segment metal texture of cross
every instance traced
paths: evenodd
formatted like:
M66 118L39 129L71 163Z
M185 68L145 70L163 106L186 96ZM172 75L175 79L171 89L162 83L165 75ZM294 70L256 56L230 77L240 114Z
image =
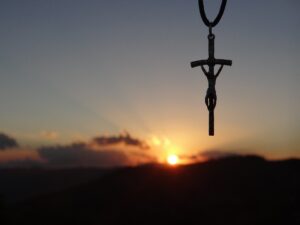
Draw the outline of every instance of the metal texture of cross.
M215 87L217 78L222 70L224 65L228 66L232 66L232 61L223 59L216 59L214 55L214 51L215 45L214 47L215 36L212 32L212 28L217 25L221 18L224 12L227 0L222 0L221 8L215 20L211 22L207 19L204 8L203 0L199 0L199 9L202 19L205 24L209 28L208 43L209 41L208 47L208 51L209 55L208 59L191 62L191 67L194 68L200 66L203 72L208 80L208 87L206 95L205 100L206 105L209 112L209 135L214 137L214 110L216 106L217 100L217 96ZM216 65L220 65L219 69L216 74L214 70ZM208 72L205 68L206 65L208 68Z

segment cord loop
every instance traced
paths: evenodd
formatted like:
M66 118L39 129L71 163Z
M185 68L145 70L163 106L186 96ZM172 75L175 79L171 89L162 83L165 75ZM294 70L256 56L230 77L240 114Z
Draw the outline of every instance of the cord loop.
M201 17L203 21L206 26L211 28L216 26L220 21L224 13L227 1L228 0L222 0L222 1L219 12L217 16L212 22L208 20L208 19L205 12L204 4L203 0L198 0L199 5L199 9Z

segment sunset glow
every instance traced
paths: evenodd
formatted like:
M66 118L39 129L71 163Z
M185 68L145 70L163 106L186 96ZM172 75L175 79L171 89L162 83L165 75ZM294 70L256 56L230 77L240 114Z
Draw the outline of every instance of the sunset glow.
M169 155L167 159L168 164L171 165L177 165L178 163L178 156L173 154L171 155Z

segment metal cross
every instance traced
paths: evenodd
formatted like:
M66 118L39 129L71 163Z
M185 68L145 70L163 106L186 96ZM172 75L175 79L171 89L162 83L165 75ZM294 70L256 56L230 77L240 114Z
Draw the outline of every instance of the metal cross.
M212 32L212 28L217 25L221 18L224 12L227 0L222 0L222 4L218 15L215 20L211 22L207 19L204 8L203 0L199 0L199 10L203 21L209 28L208 43L209 41L208 50L209 55L208 59L191 62L191 66L192 68L200 66L203 72L208 80L208 88L206 94L205 101L207 108L209 112L209 135L214 137L214 110L216 106L217 101L216 88L215 90L216 81L217 77L218 77L222 70L224 65L228 66L232 66L232 61L223 59L216 59L214 56L214 44L215 36ZM214 69L216 65L220 65L219 70L215 73ZM208 71L206 70L204 66L208 66Z

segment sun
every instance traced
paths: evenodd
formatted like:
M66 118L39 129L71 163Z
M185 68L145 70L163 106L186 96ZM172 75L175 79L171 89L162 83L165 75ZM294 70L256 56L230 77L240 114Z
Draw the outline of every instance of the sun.
M167 161L169 165L174 165L178 164L178 156L174 154L171 154L173 155L170 155L167 157Z

